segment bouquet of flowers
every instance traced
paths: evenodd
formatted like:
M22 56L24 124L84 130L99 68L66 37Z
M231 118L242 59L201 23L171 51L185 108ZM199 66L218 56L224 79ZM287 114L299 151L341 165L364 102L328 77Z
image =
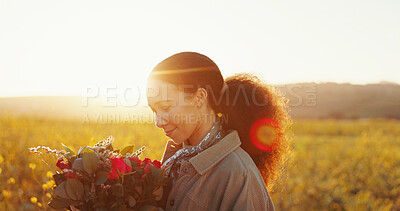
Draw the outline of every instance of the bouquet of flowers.
M133 153L133 146L128 146L120 150L115 150L112 145L114 139L111 135L107 140L103 140L99 142L92 147L87 146L81 147L77 153L63 144L64 150L53 150L47 147L40 146L29 149L33 152L41 154L43 150L56 155L58 158L56 165L61 170L53 175L56 185L53 189L52 198L48 206L56 209L65 208L69 208L81 210L162 210L163 187L170 182L169 178L164 177L164 171L159 161L146 158L140 161L139 156L145 148L145 146Z

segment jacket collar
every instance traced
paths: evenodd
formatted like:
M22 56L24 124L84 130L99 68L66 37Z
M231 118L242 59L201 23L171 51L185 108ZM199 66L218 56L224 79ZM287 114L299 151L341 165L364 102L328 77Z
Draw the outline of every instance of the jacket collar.
M218 162L222 160L239 147L241 143L239 136L236 130L230 130L227 135L220 140L215 144L194 157L192 157L189 161L199 174L202 175L207 171L214 166L218 164Z

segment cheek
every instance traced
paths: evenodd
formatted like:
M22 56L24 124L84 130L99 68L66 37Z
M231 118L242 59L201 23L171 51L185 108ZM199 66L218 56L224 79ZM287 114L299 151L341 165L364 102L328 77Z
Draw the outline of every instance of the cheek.
M177 112L172 113L169 117L170 124L176 126L179 130L179 134L183 136L190 136L193 132L196 127L197 123L196 118L196 114L189 108L185 108L187 109L181 109Z
M178 106L170 112L170 118L169 116L170 121L176 124L182 125L185 124L193 124L193 121L191 121L196 114L194 110L191 106Z

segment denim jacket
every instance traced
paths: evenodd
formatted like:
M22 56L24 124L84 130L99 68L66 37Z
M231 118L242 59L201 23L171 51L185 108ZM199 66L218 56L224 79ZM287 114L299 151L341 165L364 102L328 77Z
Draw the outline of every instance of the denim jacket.
M166 210L180 210L184 211L189 210L242 210L250 210L271 211L275 209L262 177L258 169L251 158L240 146L241 142L237 131L233 130L215 144L204 151L193 157L187 162L182 163L179 170L179 176L172 187L167 199L166 206ZM176 145L172 140L168 140L163 156L162 163L170 157L183 146L181 145Z

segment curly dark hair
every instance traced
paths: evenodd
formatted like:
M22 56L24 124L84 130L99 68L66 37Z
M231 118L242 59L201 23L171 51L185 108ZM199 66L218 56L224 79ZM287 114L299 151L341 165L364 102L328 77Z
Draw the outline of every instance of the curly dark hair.
M184 90L193 94L200 87L206 89L208 96L208 101L210 106L216 113L220 113L224 115L223 126L225 130L236 130L242 143L241 147L250 155L258 168L262 176L267 187L270 189L274 189L274 182L281 174L286 165L292 151L290 143L290 138L287 134L287 129L291 126L292 122L291 118L288 114L288 106L286 98L277 90L273 87L268 85L254 75L242 73L224 79L218 67L211 59L204 55L194 52L182 52L171 56L159 63L152 71L149 77L159 79L178 86L183 85L192 87ZM250 128L256 121L264 118L272 119L279 123L279 127L275 128L277 136L275 140L276 145L272 151L265 152L254 146L250 138ZM220 92L224 85L225 81L228 87L224 93Z
M268 188L273 189L274 185L273 181L278 178L286 166L291 153L290 137L288 136L287 131L292 124L292 120L288 113L288 109L287 100L273 87L268 85L255 76L243 73L229 77L225 80L230 90L226 92L230 101L228 105L221 108L226 111L226 115L229 117L225 124L226 128L237 130L239 134L242 144L242 148L247 151L252 158L259 170ZM253 145L250 139L250 128L257 120L266 118L272 119L279 123L279 127L275 128L277 136L275 140L277 144L274 150L266 152L260 150Z

